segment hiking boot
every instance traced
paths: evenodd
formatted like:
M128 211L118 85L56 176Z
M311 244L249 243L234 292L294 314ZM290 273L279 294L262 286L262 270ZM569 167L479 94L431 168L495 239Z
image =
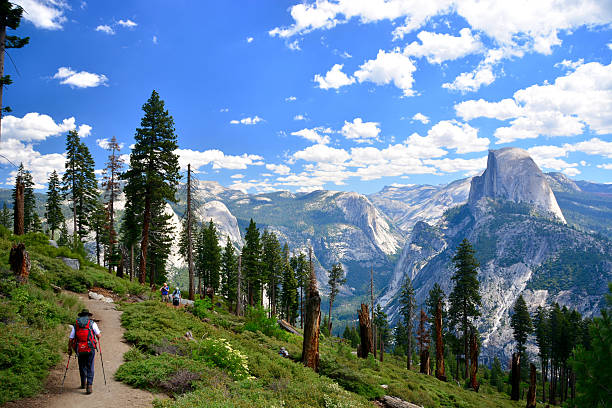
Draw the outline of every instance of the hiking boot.
M87 384L86 390L86 394L91 394L92 392L92 386L91 384Z
M85 382L81 382L80 389L85 389L86 387L86 386Z

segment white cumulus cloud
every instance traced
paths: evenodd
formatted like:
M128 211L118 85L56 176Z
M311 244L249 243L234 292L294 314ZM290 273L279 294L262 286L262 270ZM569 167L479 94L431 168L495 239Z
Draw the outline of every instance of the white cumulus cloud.
M331 141L328 135L321 133L331 133L331 129L320 127L310 129L306 128L291 133L292 135L301 137L317 144L327 144Z
M95 31L99 32L103 32L110 35L114 35L115 33L114 29L111 26L107 25L98 25L95 29Z
M221 151L216 149L201 151L186 149L178 149L177 152L179 156L179 163L182 169L187 169L187 164L191 164L193 169L197 170L206 165L211 164L213 169L226 169L241 170L245 169L249 166L256 165L263 165L263 157L251 154L233 155L228 155Z
M48 115L32 112L25 115L21 118L10 115L6 116L2 119L2 139L8 138L23 141L41 141L53 136L57 136L68 131L76 129L75 121L74 117L64 119L61 123L57 123ZM92 128L87 125L81 125L79 130L87 130L88 135Z
M346 75L343 71L342 73L343 64L336 64L323 76L316 74L314 80L318 85L319 88L324 89L337 89L343 86L349 85L354 83L355 79Z
M401 53L398 49L388 52L379 49L376 59L365 61L354 74L360 83L366 82L371 82L380 85L384 85L392 83L398 88L402 90L404 96L413 96L415 93L412 87L414 81L413 74L417 68L409 57Z
M424 124L428 124L430 120L429 119L427 116L419 112L412 117L412 119L420 122Z
M231 120L230 123L233 124L254 125L263 121L263 119L257 115L253 117L246 117L239 120Z
M404 54L416 57L425 57L431 63L440 64L445 61L457 59L473 53L482 52L483 46L478 37L473 36L470 28L464 28L460 30L460 36L455 36L448 34L442 34L424 31L421 31L417 36L421 43L415 41L405 47Z
M70 8L69 4L62 0L13 0L12 2L24 8L24 12L22 17L26 20L34 24L35 27L43 29L55 30L63 28L63 24L68 20L63 13Z
M355 141L359 143L370 143L373 141L377 140L381 130L379 127L381 123L375 122L365 122L360 118L355 118L352 123L345 121L340 133L347 138Z
M60 67L57 73L52 77L55 79L60 79L60 83L73 87L82 88L95 87L107 84L108 79L105 75L101 74L90 73L85 71L76 72L69 67Z
M131 28L133 28L137 26L138 24L135 22L129 19L124 20L122 19L116 23L124 27Z

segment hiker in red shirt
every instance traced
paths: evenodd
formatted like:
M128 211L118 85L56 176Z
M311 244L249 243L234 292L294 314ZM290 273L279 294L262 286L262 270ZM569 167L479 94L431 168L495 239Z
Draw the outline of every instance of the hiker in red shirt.
M86 394L91 394L94 375L94 361L95 353L100 335L100 331L96 323L90 318L94 315L84 308L79 314L70 334L69 339L69 355L75 350L78 360L81 383L81 389L86 389Z

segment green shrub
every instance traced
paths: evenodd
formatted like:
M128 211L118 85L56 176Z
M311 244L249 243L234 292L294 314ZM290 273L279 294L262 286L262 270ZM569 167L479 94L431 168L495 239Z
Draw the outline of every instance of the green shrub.
M268 336L287 341L289 337L288 333L281 329L278 324L275 317L267 318L267 311L261 306L259 307L248 307L245 314L246 322L243 329L254 332L259 331Z
M197 361L201 361L206 363L211 366L225 370L231 377L237 380L249 377L248 357L238 350L232 348L231 344L226 340L222 338L216 339L211 339L205 339L196 343L192 352L192 358Z
M212 308L212 303L210 299L206 297L206 298L195 300L192 310L192 313L196 316L202 319L205 318L209 318L211 315L210 311Z

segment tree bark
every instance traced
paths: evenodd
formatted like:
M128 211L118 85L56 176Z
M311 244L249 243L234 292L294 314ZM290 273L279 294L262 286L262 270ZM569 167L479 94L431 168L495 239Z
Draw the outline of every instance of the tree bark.
M139 282L144 285L146 281L146 268L147 254L149 239L149 234L151 215L151 201L150 194L147 187L147 191L145 197L145 203L143 225L143 230L141 244L141 251L140 265L139 267L140 271Z
M361 339L360 347L358 351L358 357L363 358L367 358L369 353L373 353L372 332L372 327L368 310L368 305L362 303L359 311L358 309L358 314L360 330L360 341Z
M238 265L237 288L237 293L236 310L236 314L237 316L241 316L242 312L242 262L242 258L240 255L238 258Z
M430 374L430 368L429 370L430 362L430 353L428 348L425 348L421 351L420 356L420 373L428 375Z
M307 294L306 307L306 318L305 323L302 356L302 361L304 365L311 368L317 373L319 369L319 341L321 314L320 310L321 300L317 287L317 283L312 260L312 248L310 251L310 277L309 286Z
M470 382L471 388L478 393L479 385L476 378L478 369L478 364L479 348L477 340L475 333L472 332L470 336Z
M511 380L511 400L518 401L519 399L520 393L519 389L520 385L520 353L512 353Z
M188 166L187 189L187 225L188 245L187 254L188 262L189 284L189 300L195 300L194 287L194 274L192 254L193 247L192 242L191 219L192 215L191 208L191 168L189 163Z
M15 274L17 281L22 284L27 283L29 275L30 269L30 261L28 252L25 250L25 246L22 242L17 244L13 244L10 252L9 259L9 263L11 271Z
M530 384L529 389L527 395L527 401L526 408L536 408L536 380L537 382L536 373L536 367L532 362L530 365Z
M5 51L6 33L6 26L3 24L0 28L0 78L4 76L4 55ZM3 99L3 86L5 85L0 84L0 132L1 130L1 122L2 116L3 102L2 97ZM0 134L0 142L1 140L1 132Z
M441 301L439 301L436 309L435 322L436 346L436 378L442 381L446 381L444 361L444 347L442 333L442 310Z
M24 192L25 186L23 182L19 176L16 182L15 191L14 216L14 235L24 235Z

